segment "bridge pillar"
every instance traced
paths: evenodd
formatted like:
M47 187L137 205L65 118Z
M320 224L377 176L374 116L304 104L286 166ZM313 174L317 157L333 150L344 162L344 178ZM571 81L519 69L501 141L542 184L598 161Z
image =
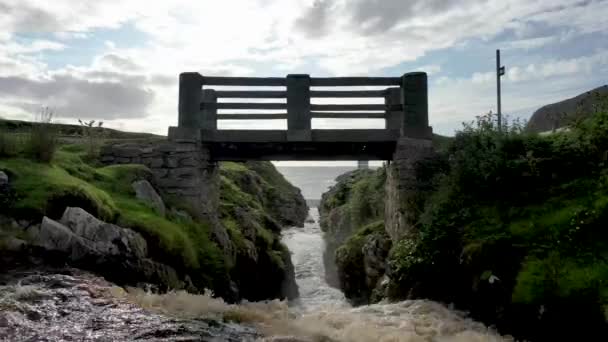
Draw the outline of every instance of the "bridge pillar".
M409 236L414 236L417 232L416 225L419 218L420 207L427 189L427 184L418 170L419 163L428 158L432 157L434 152L431 139L402 137L398 140L392 163L387 168L385 218L385 229L394 242Z
M428 124L428 105L427 74L422 72L403 74L400 92L400 100L403 105L399 127L402 133L398 140L392 162L387 169L385 217L385 229L393 241L397 241L403 238L417 234L417 224L422 205L428 186L417 168L423 160L433 157L432 131ZM397 119L392 112L387 118L387 129L390 121L394 128ZM391 89L386 96L392 99L394 95Z
M202 101L203 105L201 113L201 120L202 128L206 130L217 130L217 95L215 89L204 89L202 92Z
M288 117L287 122L287 137L288 141L312 141L311 128L311 120L310 85L311 83L310 76L306 74L292 74L287 76L287 113Z
M397 111L390 109L394 105L402 104L402 100L401 89L397 87L387 88L385 96L385 104L387 107L385 114L386 119L385 120L386 126L385 124L386 129L395 130L400 130L403 123L403 111Z
M219 191L220 181L217 163L211 160L209 147L192 138L192 131L172 126L169 131L169 141L161 142L137 143L111 143L103 147L101 153L101 161L105 164L142 164L148 167L153 175L153 182L161 192L164 197L169 196L178 204L196 218L210 223L213 237L223 249L227 256L232 255L232 245L225 229L219 223Z
M419 137L431 139L428 117L428 95L427 74L423 72L414 72L412 73L407 73L402 76L401 93L401 102L403 105L403 112L401 130L401 136Z
M203 101L202 95L203 77L199 74L195 72L186 72L179 75L179 92L178 115L178 127L201 128L203 127L203 117L201 114L201 104Z

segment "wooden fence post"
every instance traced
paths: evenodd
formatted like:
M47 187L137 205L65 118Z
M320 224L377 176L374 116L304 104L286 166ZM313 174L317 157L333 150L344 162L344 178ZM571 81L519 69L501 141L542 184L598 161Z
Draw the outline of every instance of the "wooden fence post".
M287 122L288 129L287 134L288 141L309 141L312 139L311 132L311 117L310 88L311 80L309 75L305 74L292 74L287 76L286 85L287 83L287 113L288 117Z

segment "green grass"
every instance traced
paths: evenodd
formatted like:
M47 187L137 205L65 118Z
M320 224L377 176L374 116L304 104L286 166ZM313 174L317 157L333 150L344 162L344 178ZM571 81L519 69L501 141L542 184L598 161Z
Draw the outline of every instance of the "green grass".
M367 236L376 233L384 233L384 221L380 220L364 226L358 230L352 236L347 239L345 243L336 250L336 263L340 264L343 267L360 267L363 263L363 253L362 249L366 241Z
M86 151L81 146L67 145L58 150L52 164L39 163L23 157L0 160L0 169L8 172L17 195L17 200L13 207L15 216L21 215L28 218L46 216L59 218L66 206L81 207L102 220L115 223L142 233L148 241L155 258L172 264L178 268L204 271L209 277L221 271L225 267L219 248L210 239L210 230L208 224L201 222L184 222L178 218L162 217L142 201L135 198L131 183L139 179L151 179L151 172L143 165L116 165L104 167L97 167L83 161Z
M84 180L73 176L60 166L56 164L39 163L24 158L0 159L0 169L7 171L10 175L19 200L14 206L17 215L40 217L46 215L56 218L62 214L60 206L64 204L74 206L79 205L101 219L111 221L116 217L116 206L111 197L104 191Z

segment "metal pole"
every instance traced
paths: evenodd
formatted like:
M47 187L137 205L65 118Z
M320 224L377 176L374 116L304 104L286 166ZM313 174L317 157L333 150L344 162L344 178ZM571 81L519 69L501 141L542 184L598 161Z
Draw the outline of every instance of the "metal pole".
M498 129L501 130L502 124L501 101L501 87L500 78L504 72L500 64L500 51L498 48L496 51L496 68L497 90L497 119Z

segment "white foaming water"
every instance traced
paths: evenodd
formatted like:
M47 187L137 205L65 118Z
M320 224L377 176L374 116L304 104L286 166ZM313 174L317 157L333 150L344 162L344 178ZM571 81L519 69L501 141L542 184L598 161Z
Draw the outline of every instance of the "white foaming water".
M318 211L314 208L309 212L315 223L307 223L304 228L292 228L284 231L283 240L291 251L301 298L290 305L283 301L273 301L232 305L206 295L192 295L182 291L161 295L148 294L140 290L130 291L129 298L146 308L167 315L188 318L208 317L251 324L266 337L242 337L242 341L323 342L333 341L348 342L485 342L512 341L512 339L500 336L480 323L471 320L463 314L438 303L427 300L409 300L396 303L383 303L352 308L339 290L331 287L325 282L322 255L324 248L323 234L318 225Z
M300 293L299 301L297 301L298 306L305 312L310 312L316 310L335 308L346 308L350 307L346 299L341 291L328 285L325 279L325 271L322 256L325 246L321 230L318 222L319 216L317 208L310 208L309 217L315 220L311 223L306 222L304 227L296 227L283 231L283 241L292 253L292 259L295 269L295 274Z

